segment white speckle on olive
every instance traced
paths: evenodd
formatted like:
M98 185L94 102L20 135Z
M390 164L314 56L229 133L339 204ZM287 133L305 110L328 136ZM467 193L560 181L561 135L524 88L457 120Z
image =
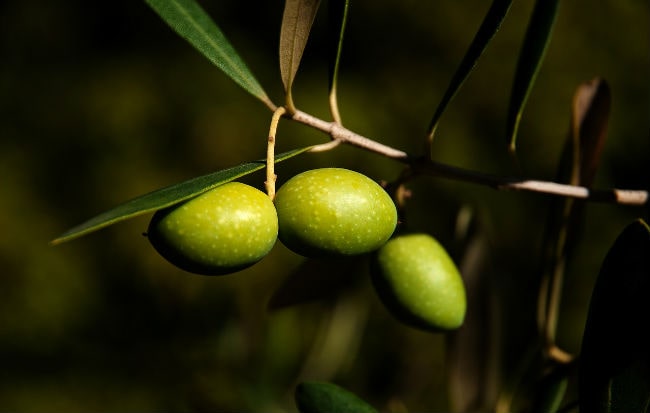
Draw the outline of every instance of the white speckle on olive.
M443 331L458 328L464 320L466 309L466 296L463 281L457 268L443 247L432 237L427 234L410 234L395 237L386 243L373 257L372 280L379 297L391 313L403 322L414 327L437 331Z
M389 239L395 228L397 221L397 213L393 201L383 188L369 178L357 172L339 168L323 168L304 172L291 178L278 190L275 200L279 223L279 237L285 246L300 254L307 256L350 255L363 254L377 249Z
M206 275L227 274L248 267L261 259L271 250L277 238L278 230L278 223L274 205L265 193L242 183L232 182L217 187L186 202L179 206L169 208L156 212L149 226L148 235L153 246L162 256L175 265L187 271Z

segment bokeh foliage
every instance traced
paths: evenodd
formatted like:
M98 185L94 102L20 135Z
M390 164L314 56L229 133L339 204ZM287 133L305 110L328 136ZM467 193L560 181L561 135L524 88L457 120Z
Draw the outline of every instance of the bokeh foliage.
M8 0L0 8L0 240L0 410L25 411L294 411L291 392L298 379L335 380L385 410L445 410L447 401L444 384L444 339L396 324L373 295L362 262L343 290L328 299L267 312L267 303L275 289L303 260L278 244L270 256L251 269L229 277L209 278L182 273L158 257L142 235L148 218L138 218L54 249L47 243L70 226L134 196L196 176L263 157L270 113L168 29L144 2L118 1L100 5L80 1ZM613 97L609 134L595 186L650 189L649 4L638 0L595 4L585 1L561 3L554 34L519 127L518 153L523 175L553 179L569 124L571 98L578 84L598 74L609 81ZM339 76L339 102L346 127L414 153L421 148L428 121L490 2L465 2L352 2ZM459 207L474 211L484 229L485 272L499 293L490 298L504 305L498 316L507 327L501 343L505 373L514 368L533 332L535 292L548 199L541 195L507 193L442 179L420 178L410 185L414 194L408 214L409 225L431 232L460 259L460 246L453 234ZM517 55L532 8L530 2L515 2L499 33L440 122L433 147L435 160L491 173L517 174L504 148L506 107ZM590 293L607 250L622 228L639 215L648 221L648 209L596 204L588 206L583 231L567 269L567 283L558 339L567 350L578 352ZM232 2L202 4L242 55L272 99L281 103L283 88L276 59L283 2ZM292 88L297 107L327 117L326 13L319 14ZM280 183L301 170L325 165L355 168L376 179L393 180L401 170L398 163L346 146L329 153L299 156L277 167ZM302 126L282 122L277 143L281 151L324 141L325 137ZM243 179L261 188L265 177L258 172Z

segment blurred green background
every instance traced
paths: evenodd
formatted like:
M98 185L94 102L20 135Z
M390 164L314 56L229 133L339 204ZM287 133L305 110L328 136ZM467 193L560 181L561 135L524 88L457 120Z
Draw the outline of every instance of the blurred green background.
M149 217L136 218L67 244L51 248L48 242L73 225L137 195L196 176L264 156L270 113L171 31L143 2L125 0L101 3L79 1L9 0L0 5L0 411L67 411L293 411L292 388L301 379L335 380L385 411L438 411L448 409L445 382L445 338L398 325L375 298L363 262L350 266L342 281L338 269L320 266L323 275L337 281L338 288L327 298L289 306L297 290L277 300L279 308L268 312L270 296L304 260L279 245L257 266L227 277L204 277L183 273L158 256L143 236ZM506 153L504 136L507 103L517 55L532 5L516 1L500 32L443 118L433 147L435 160L488 173L553 179L568 126L572 95L579 83L600 75L610 83L613 97L609 133L595 187L650 189L650 5L640 0L593 2L584 0L561 3L555 34L521 122L518 153L522 171L515 170ZM342 119L350 129L413 153L420 151L429 119L491 2L409 2L352 2L339 84ZM542 195L496 191L470 184L429 177L413 180L408 225L434 234L461 263L463 250L455 232L458 210L471 211L477 219L484 261L479 271L492 287L481 292L497 304L491 317L500 321L481 340L499 343L496 353L486 352L503 366L499 378L513 369L534 332L535 289L549 198ZM580 241L570 261L559 330L560 346L577 353L591 288L605 253L623 227L636 217L648 218L648 209L591 203L588 208ZM282 104L277 48L283 2L202 2L252 69L273 100ZM294 86L297 107L327 119L326 5L324 1ZM325 166L353 167L378 180L394 180L402 169L399 164L356 148L344 147L328 153L299 156L278 166L280 183L303 169ZM326 141L327 137L300 125L280 123L278 151ZM328 289L309 280L299 289L305 294ZM264 177L257 172L243 180L262 189Z

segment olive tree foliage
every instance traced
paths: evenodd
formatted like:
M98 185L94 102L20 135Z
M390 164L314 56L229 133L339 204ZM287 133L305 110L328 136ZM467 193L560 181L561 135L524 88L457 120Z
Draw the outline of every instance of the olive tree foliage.
M328 119L303 111L293 89L315 19L322 6L320 0L286 0L281 18L278 61L285 99L272 99L217 24L195 0L145 0L161 19L227 76L272 112L264 159L252 160L139 196L90 219L60 235L52 244L64 243L119 222L180 204L222 185L258 171L266 171L266 193L274 199L277 164L296 157L304 157L346 146L373 153L402 165L398 177L378 177L395 202L404 226L410 205L418 199L409 189L409 184L419 178L448 180L505 191L532 192L552 199L549 205L536 290L535 338L515 369L503 373L491 343L490 316L489 292L480 271L468 265L460 266L468 292L468 315L462 328L451 332L427 332L446 336L446 384L449 409L457 412L526 410L538 412L579 410L593 412L648 411L650 404L650 340L646 331L650 316L645 300L650 294L650 229L642 219L630 223L614 242L604 261L592 295L580 353L576 355L562 348L556 336L563 298L572 293L564 290L566 263L574 248L589 202L609 203L621 208L648 208L648 191L592 187L605 144L613 94L606 79L597 76L576 86L570 112L570 125L554 180L490 174L445 163L434 158L436 140L447 109L469 78L507 18L513 1L495 0L491 3L428 122L424 122L421 151L414 154L348 128L338 102L340 70L345 48L349 13L355 2L344 0L328 0L328 47L321 50L329 62ZM539 72L552 39L555 24L561 12L559 1L536 1L523 36L511 84L504 136L491 144L499 145L516 166L520 125ZM337 384L305 380L295 387L296 407L303 412L348 411L374 411L374 407ZM321 143L275 153L275 144L286 121L319 131L328 139ZM464 245L463 257L471 256L477 239L477 218L461 210L457 218ZM304 265L327 266L334 272L357 268L349 263L310 261ZM579 383L577 392L566 392L575 380Z

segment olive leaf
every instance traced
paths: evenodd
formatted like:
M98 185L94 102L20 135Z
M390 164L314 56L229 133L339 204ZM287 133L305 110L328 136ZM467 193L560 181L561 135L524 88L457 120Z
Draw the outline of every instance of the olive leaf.
M439 121L444 111L461 87L477 63L479 59L500 27L507 14L513 0L494 0L466 53L453 76L429 124L429 136L433 137Z
M597 78L590 81L581 83L576 90L572 103L571 122L555 181L576 185L590 187L593 182L605 141L611 101L611 96L609 88L604 80ZM564 265L575 246L579 244L578 239L583 222L586 201L566 198L557 198L552 200L544 242L544 265L542 269L542 294L544 298L540 303L545 307L540 307L540 314L548 334L553 334L557 321L557 313L556 308L559 303L557 299L558 287L563 281Z
M287 95L288 102L291 102L291 88L301 60L311 29L317 11L321 0L286 0L283 15L281 27L279 50L279 59L281 76Z
M580 164L577 173L579 177L579 185L590 187L593 182L605 141L611 104L611 91L606 81L600 78L595 78L590 81L582 83L574 95L573 105L572 132L575 142L579 144Z
M336 122L341 122L337 100L337 91L338 75L347 19L348 18L349 0L330 0L329 5L329 71L330 107L333 117Z
M483 220L478 217L468 208L464 208L459 211L456 228L459 269L465 284L468 310L462 327L445 335L448 394L451 412L475 412L492 410L498 393L500 383L498 378L502 375L500 362L499 347L504 335L503 322L493 315L503 311L503 300L499 298L499 289L495 281L494 264L491 260L493 254Z
M335 88L337 79L346 25L348 16L349 4L349 0L330 0L328 12L329 20L329 79L330 89Z
M579 379L580 411L598 413L629 412L649 412L650 403L650 335L647 330L650 325L650 308L647 301L650 296L650 228L643 220L637 220L626 227L618 237L605 257L592 294L582 342Z
M237 166L201 176L148 193L130 200L94 217L79 225L74 227L62 234L50 243L54 245L69 241L119 222L147 213L168 207L191 198L225 183L262 169L267 165L265 159L241 164ZM275 163L280 162L305 152L312 146L289 151L275 156Z
M507 136L510 152L514 153L516 149L516 138L523 110L546 52L556 18L559 0L537 0L527 29L523 45L519 56L509 104L507 124Z
M592 185L605 141L611 103L611 93L607 82L600 78L596 78L582 83L577 87L572 100L571 121L568 134L563 151L556 177L556 181L588 187Z
M302 382L296 387L295 394L295 398L296 404L300 413L332 413L336 412L357 413L375 413L378 411L366 402L351 392L341 387L329 382L320 382L310 381L308 382Z
M596 78L579 85L573 97L571 124L568 138L566 142L557 178L558 182L564 182L589 188L593 183L600 161L601 155L607 136L607 131L611 102L611 94L608 84L600 78ZM586 204L585 200L565 199L556 201L564 204L565 215L558 218L560 222L564 222L567 228L567 233L562 236L567 247L578 245L576 238L582 225Z
M270 107L274 106L263 89L249 69L219 28L195 0L145 0L148 5L178 34L186 40L227 75L244 89Z
M563 400L565 396L569 381L569 371L571 366L567 365L559 365L554 368L548 373L541 378L537 386L534 396L531 409L531 413L540 413L557 412L560 408Z

